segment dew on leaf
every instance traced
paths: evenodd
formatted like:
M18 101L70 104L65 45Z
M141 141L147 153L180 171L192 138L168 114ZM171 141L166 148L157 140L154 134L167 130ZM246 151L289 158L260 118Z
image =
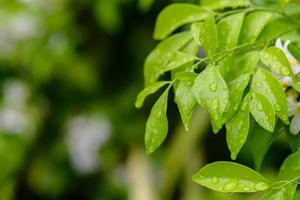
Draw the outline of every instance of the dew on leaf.
M270 187L269 186L267 183L263 182L259 182L257 183L256 183L254 187L255 187L256 190L261 191L265 190Z
M217 89L217 84L215 83L211 83L209 87L209 89L213 92L215 92Z

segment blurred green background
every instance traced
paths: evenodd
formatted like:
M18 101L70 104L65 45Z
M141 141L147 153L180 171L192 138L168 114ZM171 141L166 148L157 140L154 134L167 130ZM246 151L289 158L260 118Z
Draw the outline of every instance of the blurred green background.
M213 135L208 124L207 113L199 109L194 115L190 132L186 133L181 124L176 106L170 99L168 111L170 126L168 139L160 149L151 156L146 156L143 144L145 122L151 107L158 95L152 95L141 110L135 110L134 105L135 97L143 87L143 63L146 56L157 43L152 38L155 19L161 9L173 2L183 2L198 3L200 1L144 0L0 0L0 7L0 149L0 200L19 199L62 199L141 200L174 199L189 200L258 199L258 196L248 195L242 196L229 194L225 195L213 192L192 183L191 176L205 163L221 160L229 160L229 155L224 134ZM279 139L271 148L264 163L263 171L267 177L275 177L276 171L290 150L283 140ZM253 160L245 149L237 161L253 167Z

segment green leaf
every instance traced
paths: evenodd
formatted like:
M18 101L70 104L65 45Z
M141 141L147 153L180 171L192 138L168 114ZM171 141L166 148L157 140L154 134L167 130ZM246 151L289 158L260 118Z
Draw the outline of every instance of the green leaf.
M169 58L169 62L166 65L164 69L164 71L168 71L173 70L182 66L188 63L194 64L191 62L194 61L197 59L199 59L195 56L187 53L184 53L177 51L173 53L172 53Z
M249 112L250 96L246 96L239 110L226 124L226 134L227 144L229 149L231 153L231 157L234 161L235 160L238 153L242 147L245 143L249 132L249 120L250 114Z
M168 81L160 81L162 82L157 82L151 85L144 89L139 93L135 102L135 107L137 108L141 108L144 102L145 98L151 94L155 93L158 90L162 87L165 86L165 85L171 83Z
M237 45L239 37L243 22L244 18L244 13L237 13L239 14L234 14L222 19L218 22L217 27L218 40L219 40L218 44L218 48L221 50L234 48Z
M228 84L229 90L229 100L225 110L224 116L223 117L225 122L231 118L237 111L240 105L243 95L244 91L248 84L250 79L250 75L248 74L247 74L240 76L240 77L233 81Z
M234 8L241 7L246 7L252 5L250 1L248 0L225 0L227 1L221 0L201 0L201 5L213 8L214 9Z
M300 178L300 152L296 152L288 156L283 163L280 169L278 177L278 181L290 181L295 179Z
M197 75L196 73L183 71L184 72L179 72L175 74L175 79L177 79L184 82L188 85L189 85L193 84L195 79L196 79Z
M263 95L272 103L274 108L277 115L284 123L289 124L289 122L287 110L287 102L285 93L278 80L269 72L262 68L259 68L253 77L253 79L252 90Z
M249 73L253 74L257 67L257 65L259 61L259 52L257 51L251 51L246 53L242 55L241 55L239 59L238 60L237 58L238 62L235 68L235 69L230 72L231 74L232 72L235 77L238 77L243 74L247 74Z
M283 191L279 190L268 190L266 194L260 199L263 200L285 200L284 193Z
M275 131L274 133L271 133L266 130L260 126L253 120L252 121L250 131L247 142L248 149L250 150L254 159L255 169L259 169L266 154L269 148L274 141L278 136L279 135L279 131Z
M197 174L193 176L193 181L201 185L216 191L225 192L254 192L261 191L265 190L269 188L269 184L267 180L261 175L255 171L245 166L232 162L226 162L220 161L222 162L217 162L209 164L203 167Z
M300 92L300 77L296 76L293 78L292 86L293 88L299 92Z
M292 20L288 17L278 17L271 20L269 21L261 33L258 38L258 40L263 41L273 40L273 39L278 37L278 35L282 35L293 29L299 25L294 21Z
M162 143L165 139L167 135L168 131L168 120L166 114L169 89L170 88L166 89L164 93L162 94L154 105L151 111L148 119L146 124L145 143L147 154L150 154L154 152Z
M199 74L194 83L193 87L193 91L196 98L199 103L202 107L207 109L211 115L211 117L216 126L215 133L222 127L222 115L226 107L228 100L229 93L228 88L226 84L221 75L214 65L209 65L203 72Z
M257 67L257 66L259 59L259 53L256 51L251 51L246 53L242 52L240 53L237 52L232 54L228 56L219 63L221 73L226 81L226 82L230 82L236 79L241 76L241 75L250 73L250 74L254 73L254 72Z
M286 127L285 132L286 138L292 151L295 152L299 150L300 148L300 134L296 135L295 135L291 133L290 132L289 127L290 126Z
M299 200L300 198L300 191L299 188L296 192L294 197L293 200Z
M175 30L182 25L196 21L200 21L206 18L209 12L209 10L205 8L198 6L190 4L180 3L174 3L163 9L160 13L157 19L155 27L154 36L155 39L161 40L165 38Z
M274 47L270 47L268 48L262 52L261 59L262 62L269 67L274 71L285 76L289 76L293 77L293 72L290 65L288 60L285 55L283 51L278 48Z
M254 118L262 127L271 132L275 131L274 130L275 124L275 111L273 106L267 98L263 95L259 93L252 92L252 100L250 104L250 109L251 113Z
M144 69L145 85L146 87L155 82L156 82L159 76L166 72L166 68L174 55L173 53L176 52L185 46L188 42L192 40L192 36L190 32L182 32L184 33L179 33L174 35L170 37L158 44L156 48L152 51L146 59Z
M204 21L199 23L193 24L191 30L196 41L200 43L208 56L213 56L211 55L215 54L217 47L217 30L215 22L214 15L212 14L210 14Z
M246 43L251 43L255 42L257 38L262 31L265 26L271 18L273 15L273 13L269 12L261 11L257 11L255 12L251 12L250 14L246 15L243 27L241 32L240 41L241 44Z
M180 81L177 86L176 84L175 91L175 101L177 104L181 117L182 120L186 130L188 131L189 130L188 126L189 127L190 120L191 118L197 102L193 94L192 86L195 79L195 77L192 77L190 80L186 81Z

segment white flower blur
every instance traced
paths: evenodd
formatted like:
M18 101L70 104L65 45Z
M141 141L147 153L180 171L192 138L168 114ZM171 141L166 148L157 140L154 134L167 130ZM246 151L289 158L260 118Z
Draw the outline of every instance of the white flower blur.
M300 102L297 102L295 98L290 96L287 98L288 104L288 113L289 117L291 117L293 116L290 126L290 132L295 135L297 135L299 133L300 129Z
M275 43L275 47L276 47L283 51L283 52L288 60L293 71L294 75L299 75L300 71L300 65L296 58L289 52L288 47L290 43L290 42L288 39L284 44L280 38L278 38ZM292 77L288 76L283 76L277 73L273 72L274 75L279 79L281 84L283 88L287 88L287 87L292 85L293 81Z
M109 138L111 134L111 127L110 123L107 119L95 117L86 116L82 115L83 116L77 116L70 120L67 125L67 133L66 140L68 147L70 153L71 163L74 169L78 172L82 174L89 174L95 172L99 168L100 164L98 153L101 147Z
M280 38L278 39L277 39L275 43L275 47L276 47L282 50L287 58L290 64L295 75L298 75L300 72L300 65L296 58L289 52L288 47L290 43L290 40L285 41L285 43L283 44Z
M29 92L26 84L19 80L14 80L13 79L6 81L3 85L2 100L2 104L0 108L0 129L2 133L9 134L16 134L33 133L36 129L35 125L33 121L29 115L27 108L27 101L29 94Z

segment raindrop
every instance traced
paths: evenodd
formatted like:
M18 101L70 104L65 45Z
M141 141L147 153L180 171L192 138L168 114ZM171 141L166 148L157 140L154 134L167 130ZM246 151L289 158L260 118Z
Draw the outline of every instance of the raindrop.
M217 84L215 83L211 83L209 87L209 89L213 92L215 92L217 89Z
M278 111L281 111L281 106L278 104L275 105L275 109L278 113Z
M261 191L265 190L270 187L269 186L267 183L263 182L259 182L257 183L256 183L254 187L255 187L256 190Z
M218 184L219 183L219 179L217 177L213 177L212 180L213 185L214 184Z
M225 182L224 189L227 191L233 191L235 188L236 190L236 188L238 184L238 180L236 179L233 179L229 180L226 184Z
M281 67L280 72L284 75L286 76L289 75L289 71L287 67Z
M219 101L216 97L212 102L212 107L213 109L217 109L219 106Z
M258 110L262 111L263 109L263 107L261 103L258 103Z

